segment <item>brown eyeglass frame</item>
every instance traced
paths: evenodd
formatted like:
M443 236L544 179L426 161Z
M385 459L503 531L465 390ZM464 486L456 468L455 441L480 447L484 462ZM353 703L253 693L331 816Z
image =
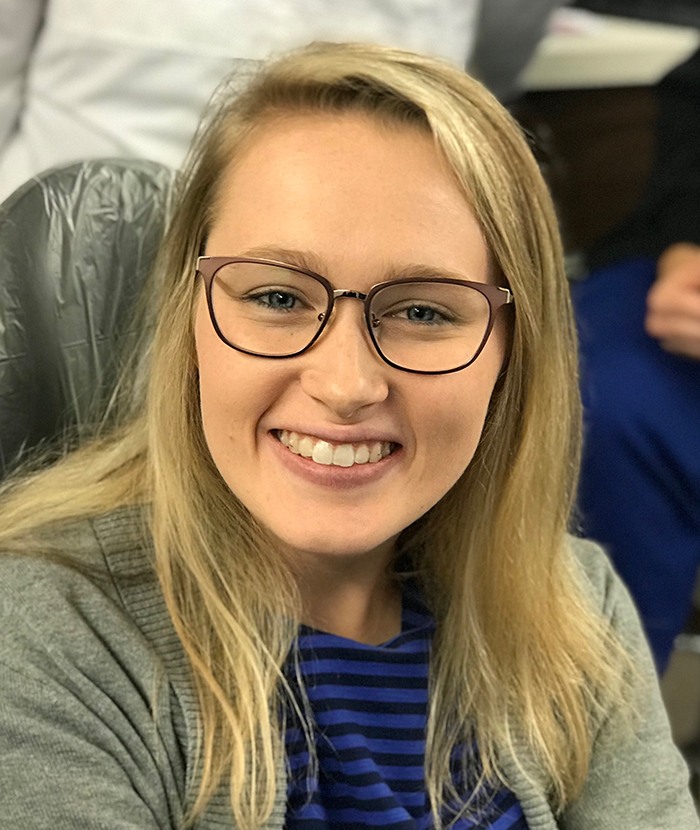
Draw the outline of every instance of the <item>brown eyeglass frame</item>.
M497 311L504 306L515 302L510 288L446 277L410 277L378 283L372 286L367 293L344 289L335 289L327 278L313 271L272 259L243 257L209 256L198 256L196 263L195 279L199 274L204 280L209 317L217 336L228 346L239 352L254 356L272 359L285 359L298 356L309 350L318 340L332 316L335 300L343 298L355 299L363 302L365 321L370 338L376 352L384 362L398 370L416 374L431 375L447 374L460 371L473 363L481 353L493 329ZM376 325L370 315L370 305L375 295L385 287L411 283L432 283L462 285L476 290L484 296L489 306L489 319L484 336L474 355L465 363L447 370L425 370L411 369L397 364L384 355L373 331ZM316 334L304 348L290 354L274 355L248 350L229 341L219 327L213 307L212 288L215 275L223 266L237 263L247 263L274 266L302 274L316 280L324 287L328 299L327 308Z

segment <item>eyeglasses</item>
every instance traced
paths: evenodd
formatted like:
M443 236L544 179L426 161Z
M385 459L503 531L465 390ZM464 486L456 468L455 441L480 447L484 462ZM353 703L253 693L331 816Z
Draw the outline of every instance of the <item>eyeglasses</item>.
M375 284L367 293L334 288L325 277L299 267L271 260L239 257L200 256L197 261L197 273L203 277L211 322L221 341L240 352L265 358L288 358L300 355L312 347L329 324L336 300L355 299L363 303L365 320L371 341L380 357L388 364L400 370L422 374L443 374L461 370L473 363L482 351L492 330L498 309L514 300L508 288L457 279L413 277Z

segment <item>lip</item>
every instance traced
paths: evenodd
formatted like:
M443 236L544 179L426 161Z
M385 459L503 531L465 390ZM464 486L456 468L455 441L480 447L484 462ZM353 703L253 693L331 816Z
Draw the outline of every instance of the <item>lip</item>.
M267 433L266 442L275 456L286 469L293 474L312 484L333 489L351 489L372 484L391 472L400 463L404 448L398 443L392 453L379 461L369 464L356 464L350 467L342 467L331 465L322 465L293 453L282 444L276 436L277 429ZM356 431L354 440L349 437L350 433L346 433L340 439L337 432L310 433L304 430L304 434L312 434L316 438L334 443L363 443L371 440L386 441L386 438L369 439L366 432L361 437Z
M361 431L354 427L335 427L331 428L322 427L317 430L309 426L299 427L284 425L271 430L273 434L284 430L302 435L308 435L315 439L325 441L337 445L341 444L382 443L391 443L400 447L403 443L392 433L387 431L381 432L375 428L368 431Z

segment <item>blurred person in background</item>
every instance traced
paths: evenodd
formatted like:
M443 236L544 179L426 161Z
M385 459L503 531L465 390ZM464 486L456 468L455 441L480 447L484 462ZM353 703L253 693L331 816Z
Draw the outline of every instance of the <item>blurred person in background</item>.
M205 3L171 0L0 0L0 200L38 171L60 164L94 157L141 157L179 168L202 110L221 79L231 71L232 61L240 63L244 82L246 64L313 40L351 40L388 43L446 58L461 67L467 66L503 99L514 93L519 75L545 30L549 15L563 0L360 0L351 4L328 0L219 0Z
M660 673L665 669L677 635L682 631L691 610L693 589L700 560L700 50L664 78L658 88L658 114L655 161L643 199L633 215L589 252L590 276L573 289L580 332L583 394L586 412L586 429L579 501L585 534L603 542L637 603Z

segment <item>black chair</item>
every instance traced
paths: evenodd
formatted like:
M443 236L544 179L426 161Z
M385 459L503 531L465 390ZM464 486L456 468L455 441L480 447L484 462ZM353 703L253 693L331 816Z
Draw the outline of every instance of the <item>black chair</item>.
M28 449L57 440L90 422L109 399L116 379L118 352L133 324L135 302L152 263L163 232L173 175L170 169L152 162L125 160L99 160L53 169L30 180L0 205L0 479Z

